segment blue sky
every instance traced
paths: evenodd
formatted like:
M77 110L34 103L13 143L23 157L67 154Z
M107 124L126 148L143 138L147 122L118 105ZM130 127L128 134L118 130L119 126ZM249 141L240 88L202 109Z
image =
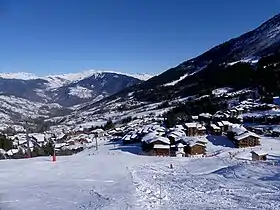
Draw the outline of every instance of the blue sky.
M41 75L74 72L91 69L104 70L112 70L132 73L133 72L158 73L178 64L183 61L196 56L210 48L218 44L254 28L274 15L280 12L280 1L274 0L246 0L142 0L0 0L0 25L1 29L0 50L0 72L9 72L26 71Z

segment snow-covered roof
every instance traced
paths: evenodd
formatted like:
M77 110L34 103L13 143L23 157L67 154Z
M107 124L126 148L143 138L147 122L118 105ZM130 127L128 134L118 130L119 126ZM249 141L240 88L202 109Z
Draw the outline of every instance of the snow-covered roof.
M252 132L245 132L245 133L238 135L234 137L235 139L235 140L239 141L250 136L257 137L255 138L260 138L258 135Z
M194 141L189 141L188 144L191 148L192 147L196 145L202 146L205 147L205 145L201 143Z
M62 147L66 145L66 143L56 143L55 146L56 149L60 149Z
M183 132L176 130L172 131L167 135L172 137L174 136L177 137L185 136L187 135Z
M223 125L230 125L233 124L228 121L222 121Z
M25 139L19 139L19 145L21 145L27 143L27 140Z
M31 134L32 137L38 141L36 142L44 142L45 140L45 136L46 135L42 134L36 133L38 134Z
M258 155L259 156L264 156L269 154L263 151L259 150L260 151L253 151L250 153L254 153Z
M229 118L231 116L228 114L224 114L226 118Z
M104 132L104 130L100 128L98 129L96 129L90 132L94 133L100 133Z
M160 136L157 136L151 139L150 140L148 143L152 143L158 141L168 144L170 144L170 140L168 138Z
M166 132L164 131L167 130L163 127L159 127L155 129L157 130L156 131Z
M213 116L209 113L203 113L199 114L200 117L211 118Z
M197 127L197 124L195 123L185 123L185 126L189 128L192 128Z
M221 122L217 122L218 126L222 127L223 125L223 123Z
M181 143L179 143L175 146L177 146L177 148L184 148L185 146Z
M197 129L200 130L206 130L206 127L202 125L199 125Z
M243 133L247 132L247 129L245 128L241 125L234 124L229 128L229 132L230 131L236 134L237 135L239 135Z
M186 144L190 144L188 143L193 141L194 140L187 137L184 138L182 138L181 141L182 141Z
M215 130L221 130L219 129L221 128L214 124L209 125L212 127L210 128L213 128Z
M148 142L152 139L156 137L157 137L157 132L152 132L147 134L142 138L143 143L144 142Z
M178 129L182 130L186 129L181 125L176 125L175 127Z
M6 154L10 156L11 156L18 153L19 151L19 149L13 149L9 150Z
M126 135L121 139L125 141L130 141L131 139L131 135Z
M63 137L67 134L61 133L59 134L58 134L56 139L60 139L65 138Z
M79 138L87 138L89 136L86 134L80 134L76 137Z
M25 140L26 142L26 134L18 134L14 136L13 135L12 140L15 140L16 138L20 141L21 141Z
M196 120L200 117L198 116L192 116L190 117L194 120Z
M67 143L74 142L76 140L72 139L70 139L66 141Z
M155 144L154 147L154 149L170 149L170 145L169 145Z

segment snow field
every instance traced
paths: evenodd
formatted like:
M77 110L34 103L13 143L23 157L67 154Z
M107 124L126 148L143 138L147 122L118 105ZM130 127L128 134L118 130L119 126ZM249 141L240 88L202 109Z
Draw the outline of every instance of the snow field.
M51 157L45 157L29 159L0 161L0 210L20 210L24 209L39 210L60 209L64 210L89 209L211 209L280 209L280 150L277 149L279 139L263 139L263 149L274 146L275 150L273 154L275 165L271 161L263 162L252 162L244 158L250 151L250 147L246 151L240 150L237 158L229 159L228 151L239 151L239 149L229 147L219 148L220 152L217 156L211 157L172 158L166 157L152 157L135 155L137 148L128 150L128 145L124 146L109 141L105 138L99 138L99 150L92 148L72 156L58 157L56 162L51 162ZM174 168L169 168L171 163ZM212 144L213 150L216 145Z

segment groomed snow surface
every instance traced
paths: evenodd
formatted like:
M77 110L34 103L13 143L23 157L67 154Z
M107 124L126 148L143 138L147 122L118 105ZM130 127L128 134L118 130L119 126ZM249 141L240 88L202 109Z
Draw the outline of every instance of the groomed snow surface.
M6 160L0 161L0 210L47 210L106 209L280 209L280 168L276 153L279 151L279 139L268 139L269 143L266 148L273 146L275 165L271 161L263 162L254 162L244 159L230 159L227 154L229 150L238 150L233 148L226 147L218 156L201 158L197 157L189 158L150 157L138 155L139 147L135 146L120 146L99 137L99 150L97 151L93 148L72 156L58 158L57 162L52 162L50 157L16 160ZM250 152L244 150L244 155ZM172 170L170 164L174 165Z

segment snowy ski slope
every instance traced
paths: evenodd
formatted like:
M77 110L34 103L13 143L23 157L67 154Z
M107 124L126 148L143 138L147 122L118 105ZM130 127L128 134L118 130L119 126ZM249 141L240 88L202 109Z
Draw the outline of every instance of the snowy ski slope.
M0 161L0 210L42 210L111 209L280 209L280 168L276 151L274 155L275 165L270 161L263 163L254 162L244 159L230 159L227 155L227 150L214 157L202 158L184 158L150 157L137 155L140 147L132 146L120 146L104 139L98 139L100 145L98 151L93 148L72 156L64 157L58 157L58 162L51 162L51 157L44 157L20 160L6 160ZM275 140L275 144L270 146L278 147L279 140ZM169 168L171 163L174 169Z

